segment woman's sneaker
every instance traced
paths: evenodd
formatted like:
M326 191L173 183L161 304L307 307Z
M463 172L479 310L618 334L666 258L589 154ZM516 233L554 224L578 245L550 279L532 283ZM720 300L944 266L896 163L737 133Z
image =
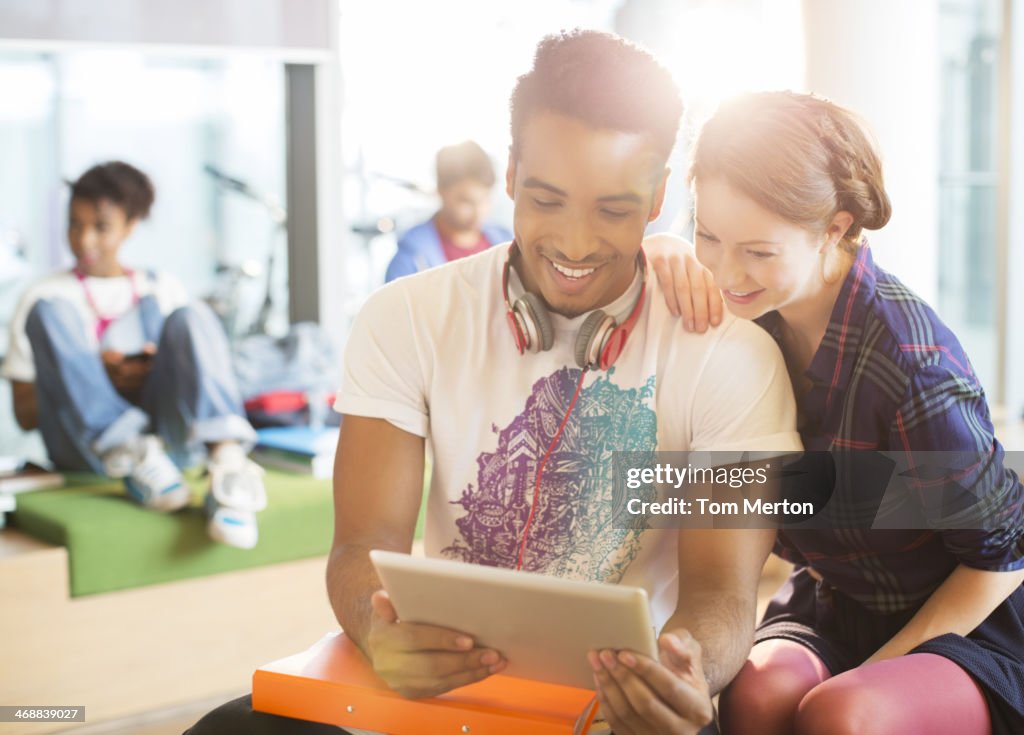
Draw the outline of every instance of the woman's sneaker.
M104 468L109 477L123 478L128 496L145 507L164 512L172 512L187 506L190 500L190 491L183 481L180 471L166 453L159 439L152 435L140 435L106 453L103 457Z
M258 540L256 513L266 507L266 494L263 479L263 469L247 457L242 447L236 444L223 444L212 453L208 465L210 488L205 505L208 518L207 528L209 536L216 541L244 549L254 548Z

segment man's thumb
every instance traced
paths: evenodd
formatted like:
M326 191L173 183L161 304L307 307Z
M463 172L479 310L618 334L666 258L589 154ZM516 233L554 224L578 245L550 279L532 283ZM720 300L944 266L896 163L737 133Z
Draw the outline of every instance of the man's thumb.
M385 590L377 590L371 597L371 605L373 610L376 615L386 622L392 623L397 622L398 617L393 605L388 594Z

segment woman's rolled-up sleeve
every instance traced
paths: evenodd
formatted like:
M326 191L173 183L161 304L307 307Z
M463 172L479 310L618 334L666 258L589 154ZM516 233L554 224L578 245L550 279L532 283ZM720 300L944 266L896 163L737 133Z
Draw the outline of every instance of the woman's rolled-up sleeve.
M913 469L910 485L928 511L925 515L940 522L938 528L947 550L966 566L991 571L1009 571L1024 568L1024 487L995 436L984 393L976 379L959 374L945 366L934 365L921 368L912 376L890 430L890 450L906 453L906 460ZM946 472L941 481L936 481L936 467Z

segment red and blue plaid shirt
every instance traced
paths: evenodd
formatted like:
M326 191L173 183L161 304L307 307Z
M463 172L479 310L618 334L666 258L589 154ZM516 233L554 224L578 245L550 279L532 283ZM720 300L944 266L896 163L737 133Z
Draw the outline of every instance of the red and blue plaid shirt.
M966 479L988 521L985 530L880 530L849 528L780 531L776 553L795 563L812 567L830 585L877 613L891 613L919 607L958 565L1003 572L1024 567L1024 490L1016 473L1004 467L1002 447L996 439L982 388L959 342L931 308L894 277L875 265L866 242L861 248L834 307L827 330L806 374L812 386L798 401L801 437L808 451L877 450L891 452L971 452L985 458ZM778 339L779 315L773 311L757 321Z

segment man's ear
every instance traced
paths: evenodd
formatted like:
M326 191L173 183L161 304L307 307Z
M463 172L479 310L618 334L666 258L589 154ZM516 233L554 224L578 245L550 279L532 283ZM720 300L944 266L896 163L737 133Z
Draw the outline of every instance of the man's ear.
M509 198L514 201L514 186L516 170L516 161L513 148L510 145L506 174L506 192Z
M659 182L654 192L652 203L652 208L648 218L648 222L652 222L660 216L666 193L667 181L671 173L671 169L666 166L662 174Z

